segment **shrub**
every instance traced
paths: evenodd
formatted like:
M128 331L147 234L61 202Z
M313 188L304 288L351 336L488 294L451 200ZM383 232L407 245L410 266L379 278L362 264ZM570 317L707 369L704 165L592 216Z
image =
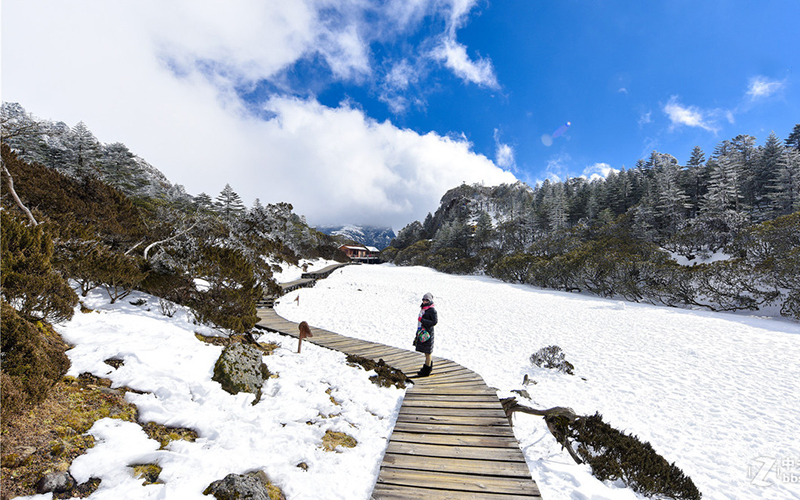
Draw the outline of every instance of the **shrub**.
M0 321L2 333L2 379L0 391L2 395L2 420L16 415L28 405L38 403L44 400L50 388L65 374L69 367L69 360L64 353L67 347L52 328L42 323L34 324L19 316L15 310L3 300L0 304Z
M145 274L141 271L136 257L131 256L118 252L106 252L104 259L100 261L95 269L97 280L106 290L112 304L121 299L129 295L141 282L145 278Z
M516 283L528 283L531 270L536 263L541 260L540 258L529 254L521 253L511 255L500 258L490 269L489 274L494 277L507 282Z
M573 374L574 366L564 358L565 356L560 347L555 345L551 345L543 348L531 355L530 360L533 365L539 367L549 369L554 369L569 374Z
M460 275L470 274L475 272L480 262L478 258L474 257L468 257L462 249L448 247L440 249L428 257L427 265L441 272Z
M621 480L635 492L649 497L668 498L679 500L698 500L702 496L692 480L680 469L657 453L648 442L641 442L637 437L625 434L613 428L603 421L600 414L586 417L579 417L567 426L568 438L578 443L577 454L590 465L593 474L600 480Z
M188 304L192 295L196 290L193 282L190 277L182 273L169 270L157 270L150 269L140 287L145 292L158 297L160 310L164 316L172 317L177 310L178 305L184 305Z
M383 359L379 359L376 363L374 360L353 354L349 354L346 359L347 363L352 366L359 365L368 371L373 369L377 375L370 376L369 380L374 384L380 387L387 387L394 386L398 388L406 388L406 384L410 381L406 375L401 371L386 364Z
M195 269L197 276L209 281L209 289L195 293L190 304L194 310L196 318L202 323L210 323L234 333L243 333L251 330L258 321L256 305L262 294L250 263L241 253L234 249L217 247L205 247L200 253Z
M420 240L410 246L399 251L395 259L395 263L398 265L410 265L412 266L425 264L425 258L430 249L432 244L430 240Z
M8 303L13 305L22 316L28 319L56 322L70 319L78 302L77 296L64 279L52 267L53 244L49 235L45 233L41 226L30 227L21 223L4 209L0 223L0 285L2 296Z

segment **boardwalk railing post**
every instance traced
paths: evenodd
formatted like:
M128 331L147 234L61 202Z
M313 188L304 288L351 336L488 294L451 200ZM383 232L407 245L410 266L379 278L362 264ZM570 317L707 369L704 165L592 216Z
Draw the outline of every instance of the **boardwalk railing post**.
M311 332L308 323L304 321L299 324L298 349L298 355L301 351L303 339L309 337L313 337Z

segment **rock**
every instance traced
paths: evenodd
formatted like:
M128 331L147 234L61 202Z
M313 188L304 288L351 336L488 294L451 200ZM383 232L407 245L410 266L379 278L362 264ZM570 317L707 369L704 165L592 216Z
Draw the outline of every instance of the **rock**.
M54 472L47 474L39 480L36 486L37 492L41 494L49 492L61 493L71 490L75 485L75 481L68 472L64 471L65 472Z
M244 475L236 474L230 474L223 479L214 482L202 493L206 495L212 494L217 500L270 500L269 493L267 487L268 479L263 471L253 472Z
M252 345L240 343L234 343L225 348L215 364L213 380L220 383L223 389L232 394L237 394L241 392L249 392L256 395L255 403L260 400L262 383L271 375L262 359L262 353L258 348Z

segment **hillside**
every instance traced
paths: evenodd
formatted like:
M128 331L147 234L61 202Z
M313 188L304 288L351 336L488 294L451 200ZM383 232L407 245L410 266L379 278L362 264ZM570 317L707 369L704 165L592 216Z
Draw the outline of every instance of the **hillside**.
M521 183L491 187L463 184L446 192L436 212L403 228L381 257L398 265L423 265L455 274L485 274L507 281L569 291L587 291L603 297L617 297L637 302L724 310L753 310L776 307L784 316L800 319L800 192L800 146L797 133L783 143L772 133L761 147L752 136L740 136L721 142L709 159L696 147L688 164L680 166L674 156L654 151L647 159L639 160L633 169L610 172L606 178L574 178L557 182L545 181L533 189Z

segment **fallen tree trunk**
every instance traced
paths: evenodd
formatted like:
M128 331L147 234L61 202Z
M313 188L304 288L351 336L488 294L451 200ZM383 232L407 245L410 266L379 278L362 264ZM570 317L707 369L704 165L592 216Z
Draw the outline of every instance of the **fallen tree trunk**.
M571 408L565 407L556 407L540 410L519 404L514 396L500 400L509 422L513 427L512 417L514 412L520 412L544 417L547 424L548 429L554 437L568 452L578 465L584 463L577 455L570 444L566 436L565 432L558 429L557 425L567 425L575 421L578 417Z

